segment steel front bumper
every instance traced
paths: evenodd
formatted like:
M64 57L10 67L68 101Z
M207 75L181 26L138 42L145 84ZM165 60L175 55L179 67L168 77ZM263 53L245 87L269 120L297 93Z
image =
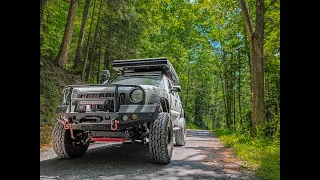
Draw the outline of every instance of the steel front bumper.
M155 104L148 105L121 105L118 112L101 112L103 111L95 112L86 112L82 113L74 112L66 112L68 109L61 106L57 108L57 115L62 121L62 116L64 119L68 119L74 130L112 130L111 125L118 122L116 130L120 130L147 122L152 121L158 116L159 112L159 105ZM122 118L123 115L127 115L128 119L124 121ZM132 119L132 114L136 114L136 119Z

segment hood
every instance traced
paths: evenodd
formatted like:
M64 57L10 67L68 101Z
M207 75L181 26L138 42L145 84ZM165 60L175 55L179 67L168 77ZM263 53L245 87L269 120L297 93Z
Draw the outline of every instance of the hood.
M150 85L140 85L144 90L146 94L146 99L145 103L148 104L159 102L160 97L163 96L164 92L164 90L162 88Z

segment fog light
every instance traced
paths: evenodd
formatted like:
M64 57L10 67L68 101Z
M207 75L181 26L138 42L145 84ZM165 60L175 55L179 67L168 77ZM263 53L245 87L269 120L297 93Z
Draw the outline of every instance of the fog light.
M62 114L60 114L60 120L64 120L65 118L66 117Z
M137 119L137 115L135 114L131 114L131 119L133 120Z
M128 116L126 115L122 115L121 119L124 121L128 120Z

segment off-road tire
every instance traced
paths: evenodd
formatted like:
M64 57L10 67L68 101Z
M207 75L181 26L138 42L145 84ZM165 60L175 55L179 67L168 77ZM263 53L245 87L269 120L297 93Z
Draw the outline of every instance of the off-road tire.
M170 163L172 157L173 149L173 128L171 120L168 113L166 112L160 112L156 120L152 123L151 123L149 140L150 138L149 146L149 150L153 157L153 160L155 163L166 164Z
M71 137L70 130L65 130L62 123L58 122L57 122L54 127L52 135L52 139L53 147L54 152L59 156L57 157L64 159L68 159L80 156L84 154L87 150L89 146L89 143L86 144L79 147L77 147L73 146L72 140Z
M178 121L178 122L177 126L181 128L180 129L175 131L175 145L178 146L184 146L186 143L186 125L185 120L184 118L180 118Z

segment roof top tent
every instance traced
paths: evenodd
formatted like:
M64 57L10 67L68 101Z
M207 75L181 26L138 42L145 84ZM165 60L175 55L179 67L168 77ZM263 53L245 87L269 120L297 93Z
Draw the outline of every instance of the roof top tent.
M149 72L147 73L156 72L161 72L164 74L173 81L174 85L179 83L179 79L177 74L175 70L169 60L165 57L162 58L156 58L140 59L120 60L113 60L112 65L113 69L121 73L121 74L130 73L142 73Z

